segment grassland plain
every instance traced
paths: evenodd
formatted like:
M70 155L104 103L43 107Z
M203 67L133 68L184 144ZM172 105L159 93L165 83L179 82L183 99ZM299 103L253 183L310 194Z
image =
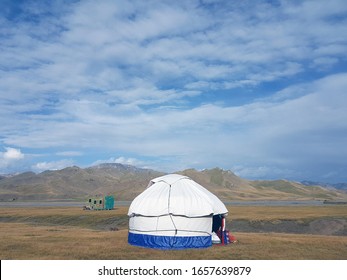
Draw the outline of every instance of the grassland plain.
M126 215L128 207L119 207L111 211L84 211L78 208L0 208L0 259L63 259L67 260L84 259L125 259L129 260L160 259L176 260L183 259L195 260L204 259L263 259L270 260L281 259L285 260L289 259L347 259L347 236L315 235L302 234L234 232L239 242L226 246L214 246L209 249L168 251L155 250L130 246L127 242L127 233L128 219ZM347 219L347 206L289 206L285 207L273 206L230 206L229 211L229 225L232 230L232 220L269 221L275 224L284 219L288 220L303 221L323 218L328 219Z

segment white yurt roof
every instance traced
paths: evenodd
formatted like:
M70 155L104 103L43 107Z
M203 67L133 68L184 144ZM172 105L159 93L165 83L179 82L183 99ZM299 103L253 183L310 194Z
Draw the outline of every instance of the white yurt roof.
M167 214L180 215L188 217L198 217L219 214L224 214L228 212L225 206L216 196L200 185L188 177L176 174L169 174L151 180L146 190L135 198L129 208L128 215L156 216L167 215Z

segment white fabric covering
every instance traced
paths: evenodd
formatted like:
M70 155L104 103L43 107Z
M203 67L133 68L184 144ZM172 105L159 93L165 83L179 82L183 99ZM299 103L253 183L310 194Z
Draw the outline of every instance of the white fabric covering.
M145 216L157 216L169 214L180 215L188 217L198 217L219 214L224 214L228 212L225 206L216 196L194 181L187 177L175 174L171 174L153 179L146 190L134 199L129 209L128 214L130 216L134 214Z
M213 194L203 187L186 176L172 174L152 179L146 190L136 197L131 204L128 213L130 217L129 224L129 232L149 235L166 236L204 236L212 234L212 216L218 214L226 214L228 211L223 203Z
M190 218L179 216L174 216L164 215L166 216L154 217L148 217L138 216L130 217L129 226L130 230L135 233L153 235L176 236L202 236L209 235L212 227L212 221L211 217L206 217Z

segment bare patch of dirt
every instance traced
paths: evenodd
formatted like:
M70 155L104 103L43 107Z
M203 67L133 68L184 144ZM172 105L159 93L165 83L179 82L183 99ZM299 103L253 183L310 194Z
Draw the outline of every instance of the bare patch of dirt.
M227 227L232 231L241 232L252 232L265 233L269 232L280 233L308 234L321 235L347 236L347 219L343 218L320 218L312 220L313 219L307 220L303 219L299 220L282 220L266 221L234 220L231 222L227 223Z
M326 235L342 235L346 236L347 234L347 220L345 219L318 219L316 220L311 222L310 225L310 230L319 234Z

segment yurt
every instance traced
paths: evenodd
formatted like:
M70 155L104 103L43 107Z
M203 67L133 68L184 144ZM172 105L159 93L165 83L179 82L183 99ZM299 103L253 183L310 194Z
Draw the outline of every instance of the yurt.
M214 216L224 217L228 212L225 206L216 196L200 185L188 177L176 174L170 174L151 180L146 190L136 197L131 204L128 213L129 219L129 230L128 241L131 245L154 248L163 249L205 248L212 245L212 232Z

